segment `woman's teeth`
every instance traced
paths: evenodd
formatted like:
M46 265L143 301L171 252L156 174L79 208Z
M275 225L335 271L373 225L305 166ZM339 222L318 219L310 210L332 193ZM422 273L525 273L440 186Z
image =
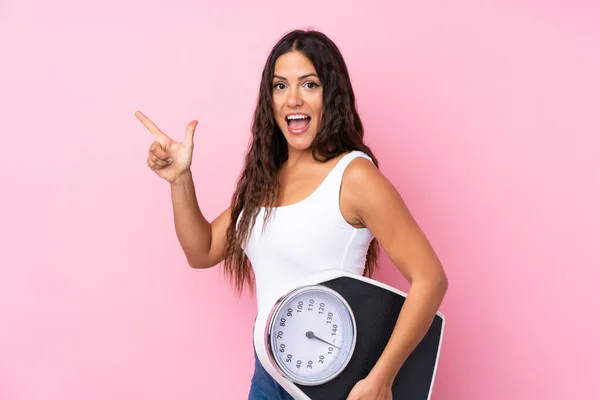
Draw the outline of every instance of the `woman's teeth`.
M306 115L302 115L300 114L298 115L291 115L286 117L286 121L288 124L289 125L292 120L299 120L306 119L310 119L310 117Z

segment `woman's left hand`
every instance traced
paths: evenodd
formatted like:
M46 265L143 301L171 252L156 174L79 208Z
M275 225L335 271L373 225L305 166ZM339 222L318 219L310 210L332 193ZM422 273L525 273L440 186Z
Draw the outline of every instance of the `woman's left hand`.
M392 400L392 395L391 386L383 385L381 383L371 379L368 377L357 382L351 391L346 400Z

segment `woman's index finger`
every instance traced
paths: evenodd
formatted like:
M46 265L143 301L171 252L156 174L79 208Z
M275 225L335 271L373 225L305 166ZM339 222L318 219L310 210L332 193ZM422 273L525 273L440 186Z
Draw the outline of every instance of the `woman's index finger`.
M135 115L142 123L152 134L154 136L155 140L159 141L163 140L166 136L166 134L161 131L153 122L140 111L136 111Z

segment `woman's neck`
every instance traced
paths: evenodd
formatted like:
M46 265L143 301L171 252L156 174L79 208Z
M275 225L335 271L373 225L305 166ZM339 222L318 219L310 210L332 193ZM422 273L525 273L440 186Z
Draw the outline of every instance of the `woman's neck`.
M302 150L288 149L288 157L284 165L287 168L293 167L297 165L306 164L314 164L318 162L313 158L312 151L310 148L306 150Z

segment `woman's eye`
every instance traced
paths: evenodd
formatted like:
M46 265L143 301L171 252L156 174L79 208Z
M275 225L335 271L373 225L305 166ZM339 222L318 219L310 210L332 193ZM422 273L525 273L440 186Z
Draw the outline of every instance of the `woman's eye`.
M306 85L307 85L309 89L317 88L319 85L313 82L307 82Z
M284 85L281 83L276 83L274 86L274 88L280 90L284 89Z

